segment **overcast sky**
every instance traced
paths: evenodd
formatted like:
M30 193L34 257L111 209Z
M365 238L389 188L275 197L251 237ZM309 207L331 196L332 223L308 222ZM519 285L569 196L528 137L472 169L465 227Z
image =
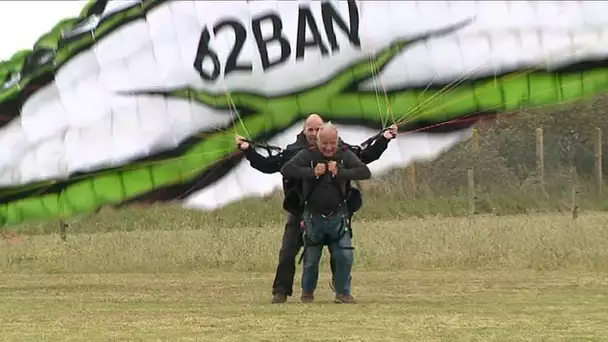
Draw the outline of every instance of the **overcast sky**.
M65 18L78 15L86 3L86 0L57 1L33 1L29 0L13 1L2 0L0 3L0 60L5 60L9 58L18 50L31 48L40 36L49 31L56 23Z

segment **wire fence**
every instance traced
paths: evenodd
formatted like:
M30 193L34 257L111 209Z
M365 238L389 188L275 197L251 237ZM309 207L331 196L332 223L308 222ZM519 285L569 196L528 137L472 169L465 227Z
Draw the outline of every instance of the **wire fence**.
M437 200L458 203L460 214L471 214L489 212L517 212L557 210L571 210L575 216L581 206L594 210L605 210L604 197L608 195L604 181L607 168L604 156L608 152L604 143L605 127L592 127L581 118L578 125L559 124L537 125L522 121L519 125L510 120L476 128L470 140L460 144L434 161L410 165L406 170L397 170L377 180L362 183L364 189L375 196L387 196L398 201L430 203Z

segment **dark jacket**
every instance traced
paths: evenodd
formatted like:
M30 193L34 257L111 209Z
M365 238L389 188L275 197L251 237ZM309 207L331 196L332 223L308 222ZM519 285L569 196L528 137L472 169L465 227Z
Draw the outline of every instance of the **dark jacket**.
M307 150L302 150L282 167L281 172L284 177L298 179L302 180L302 191L308 204L307 207L311 212L322 213L334 212L347 198L348 185L350 181L368 179L372 176L369 169L349 148L340 148L333 157L327 158L320 153L315 147ZM314 170L315 166L320 163L327 163L332 160L338 162L338 171L335 177L328 170L322 175L317 177Z
M285 149L276 155L268 156L264 156L258 153L254 148L250 147L244 151L245 156L252 167L263 173L270 174L280 172L283 165L297 154L301 149L308 148L308 144L305 134L298 134L294 143L287 145ZM346 147L352 151L363 163L368 164L379 159L388 146L389 140L381 136L366 148L361 148L357 146L346 143L340 140L341 145Z
M270 174L280 172L281 168L299 152L304 149L308 149L309 147L305 134L302 132L298 134L294 143L287 145L285 149L276 155L266 156L261 155L251 146L243 152L252 167L263 173ZM368 164L380 158L382 154L387 148L390 140L380 136L367 147L363 148L345 143L340 139L341 146L347 148L355 154L364 164ZM284 194L283 208L288 211L294 213L296 204L303 198L301 187L301 180L284 177L282 185ZM354 204L353 207L357 208L361 204ZM355 202L360 201L355 198ZM350 182L348 186L350 189Z
M260 154L251 146L247 149L244 152L246 158L252 167L263 173L270 174L280 172L281 167L289 160L296 155L299 151L308 147L308 143L306 137L303 133L297 135L295 142L286 146L286 148L276 155L264 156Z

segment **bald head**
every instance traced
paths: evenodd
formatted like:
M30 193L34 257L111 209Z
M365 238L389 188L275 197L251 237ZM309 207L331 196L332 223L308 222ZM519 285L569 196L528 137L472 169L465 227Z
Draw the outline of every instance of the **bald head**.
M323 120L319 114L313 113L309 115L305 121L305 126L311 124L318 124L322 125L323 124Z
M305 121L304 128L304 133L309 144L316 144L317 135L319 128L324 124L323 120L320 115L314 113L309 115Z

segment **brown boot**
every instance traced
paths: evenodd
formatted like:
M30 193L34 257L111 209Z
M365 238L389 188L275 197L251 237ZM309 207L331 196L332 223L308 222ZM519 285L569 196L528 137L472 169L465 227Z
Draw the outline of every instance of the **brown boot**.
M338 303L340 304L344 303L349 304L354 304L356 303L355 299L352 295L348 294L345 295L341 294L337 294L335 298L334 303Z
M302 292L301 298L301 302L304 303L312 303L314 300L314 292Z
M287 297L285 294L277 293L278 294L274 294L272 300L272 304L275 304L284 303L287 301Z

